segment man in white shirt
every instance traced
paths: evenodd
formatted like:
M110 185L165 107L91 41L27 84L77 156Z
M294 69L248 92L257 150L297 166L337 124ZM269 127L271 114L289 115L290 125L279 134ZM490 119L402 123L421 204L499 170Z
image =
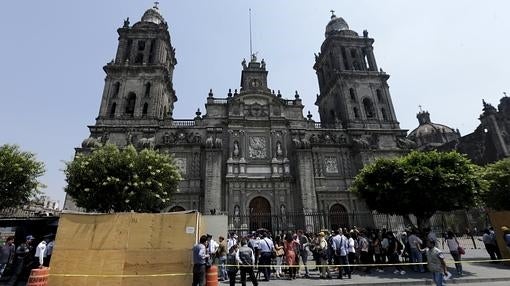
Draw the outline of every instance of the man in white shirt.
M342 270L344 270L347 274L349 279L351 278L351 274L348 260L347 256L348 250L348 242L347 238L343 234L342 229L340 229L335 231L335 235L332 239L332 246L334 253L334 260L336 265L343 265L339 267L339 279L343 279Z
M47 241L45 240L43 240L37 245L35 255L35 265L39 266L37 267L42 267L44 262L44 260L46 257Z
M259 242L260 256L259 260L259 264L262 265L259 269L261 270L264 275L265 281L269 281L271 272L270 269L271 261L271 257L274 247L273 241L267 236L267 233L263 232L262 237Z
M212 262L212 263L217 264L216 261L216 252L219 246L219 245L212 237L212 235L208 234L207 233L208 245L208 253Z

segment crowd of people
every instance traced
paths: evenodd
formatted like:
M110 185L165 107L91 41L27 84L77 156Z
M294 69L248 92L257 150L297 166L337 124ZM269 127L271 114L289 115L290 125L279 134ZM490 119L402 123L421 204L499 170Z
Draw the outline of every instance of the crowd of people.
M412 230L396 233L384 229L380 230L354 229L341 228L330 232L325 230L318 233L306 233L300 230L279 235L274 235L264 230L251 233L241 237L231 232L226 239L220 236L216 242L211 235L205 235L200 238L200 243L193 248L194 274L193 285L204 285L206 268L213 263L218 266L219 281L229 281L231 285L235 285L236 277L239 271L242 285L246 285L248 275L253 285L258 285L259 280L310 278L309 258L314 260L313 269L319 272L319 279L351 279L354 272L364 275L373 271L380 272L391 271L395 275L406 275L403 263L409 263L409 271L422 272L431 271L435 280L447 274L444 259L444 253L438 248L439 242L435 233L429 229L422 231ZM455 265L458 277L463 274L461 260L464 249L459 242L453 232L450 231L444 235L444 245L457 263ZM424 268L423 262L428 262L428 269Z
M7 237L4 244L0 248L0 277L1 285L17 285L17 281L24 281L28 278L31 269L42 267L48 267L52 256L54 245L54 234L50 234L37 241L34 236L30 235L26 236L24 241L17 246L15 244L15 237L11 236Z

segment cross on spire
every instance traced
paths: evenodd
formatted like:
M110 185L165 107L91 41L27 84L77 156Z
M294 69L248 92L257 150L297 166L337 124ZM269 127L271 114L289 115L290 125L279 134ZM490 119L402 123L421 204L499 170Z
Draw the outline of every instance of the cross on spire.
M336 17L337 16L333 13L336 12L334 10L330 10L331 14L332 14L331 17L332 18Z
M422 109L422 105L418 105L420 113L421 112L424 111Z
M154 3L154 7L152 8L159 9L158 6L160 2L159 1L155 1Z

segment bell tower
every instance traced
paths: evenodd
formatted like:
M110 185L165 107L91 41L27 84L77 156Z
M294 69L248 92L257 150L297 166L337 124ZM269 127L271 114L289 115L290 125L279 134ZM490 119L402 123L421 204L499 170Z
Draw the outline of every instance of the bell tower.
M124 21L124 25L118 29L119 40L116 57L103 68L106 73L105 84L97 124L104 125L118 124L121 122L128 123L134 120L138 122L150 122L172 117L174 103L177 99L173 86L173 71L176 64L175 50L172 46L167 24L156 5L145 12L140 21L130 26L129 18Z
M350 30L348 25L344 19L336 16L333 10L330 22L326 26L325 39L321 47L321 53L315 55L315 62L314 66L318 79L320 92L315 103L318 107L322 125L326 127L340 125L344 128L356 128L399 129L387 82L389 75L378 69L373 50L373 39L368 37L368 32L363 30L363 36L359 36L355 31Z

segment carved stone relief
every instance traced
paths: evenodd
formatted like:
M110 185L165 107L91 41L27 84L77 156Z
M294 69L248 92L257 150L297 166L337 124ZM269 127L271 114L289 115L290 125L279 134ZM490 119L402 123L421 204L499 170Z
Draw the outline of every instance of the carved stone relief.
M338 173L337 158L332 156L328 156L324 157L324 162L327 174L328 173Z
M266 137L258 136L251 136L253 137L249 137L248 154L250 158L259 159L265 159L267 156L267 139Z
M176 167L178 168L181 173L181 174L185 175L186 174L186 170L187 162L186 158L176 158L174 159Z

